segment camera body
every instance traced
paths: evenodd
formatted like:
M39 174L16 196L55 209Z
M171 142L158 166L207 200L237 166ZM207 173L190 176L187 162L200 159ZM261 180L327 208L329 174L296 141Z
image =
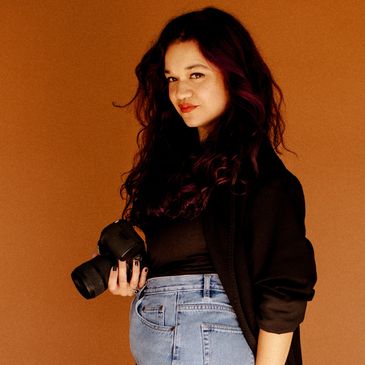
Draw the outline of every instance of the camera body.
M77 289L84 298L89 299L96 297L107 289L110 271L113 266L118 264L118 260L127 261L127 276L129 281L131 275L132 261L136 259L140 261L140 268L146 267L146 254L144 242L131 225L125 220L119 220L107 226L102 230L98 244L99 255L75 268L71 274L71 277Z

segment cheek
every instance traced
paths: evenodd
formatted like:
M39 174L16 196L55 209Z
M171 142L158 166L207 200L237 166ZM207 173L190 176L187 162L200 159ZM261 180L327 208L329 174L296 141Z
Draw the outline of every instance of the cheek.
M168 95L169 99L171 102L171 103L175 105L174 100L175 100L174 96L174 92L172 87L170 86L169 85L168 91Z
M224 109L226 109L228 107L229 101L229 96L227 91L225 91L222 93L222 97Z
M217 87L216 92L215 94L217 99L217 103L219 103L219 105L225 109L228 104L229 96L228 97L228 92L225 87L224 85L219 85L219 87Z

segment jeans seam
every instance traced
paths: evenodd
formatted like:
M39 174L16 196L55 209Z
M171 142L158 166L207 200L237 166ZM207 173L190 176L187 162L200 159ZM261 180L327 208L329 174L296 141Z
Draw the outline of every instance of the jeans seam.
M209 323L202 323L201 325L204 332L214 332L233 333L242 334L242 331L240 327L233 326L221 324Z
M204 365L209 365L209 358L210 350L209 337L207 334L207 332L204 327L204 323L200 325L200 330L201 336L202 342L201 340L202 345L203 361Z
M177 310L182 311L222 311L226 312L235 313L232 307L228 305L218 304L214 304L211 303L207 304L180 304L177 306Z

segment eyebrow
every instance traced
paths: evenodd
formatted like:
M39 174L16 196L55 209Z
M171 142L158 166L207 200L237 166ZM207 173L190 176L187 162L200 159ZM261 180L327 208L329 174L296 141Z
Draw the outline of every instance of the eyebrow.
M191 70L191 69L200 67L201 68L209 69L206 65L200 64L194 64L189 66L188 66L184 69L187 70ZM171 72L170 71L166 69L164 72L166 74L171 74Z

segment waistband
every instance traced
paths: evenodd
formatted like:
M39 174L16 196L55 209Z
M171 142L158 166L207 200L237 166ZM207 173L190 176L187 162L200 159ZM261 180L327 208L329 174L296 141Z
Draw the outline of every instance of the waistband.
M200 274L178 275L169 276L155 277L148 279L144 288L144 292L161 292L183 290L201 290L206 291L213 290L224 290L221 282L216 272L211 274Z

